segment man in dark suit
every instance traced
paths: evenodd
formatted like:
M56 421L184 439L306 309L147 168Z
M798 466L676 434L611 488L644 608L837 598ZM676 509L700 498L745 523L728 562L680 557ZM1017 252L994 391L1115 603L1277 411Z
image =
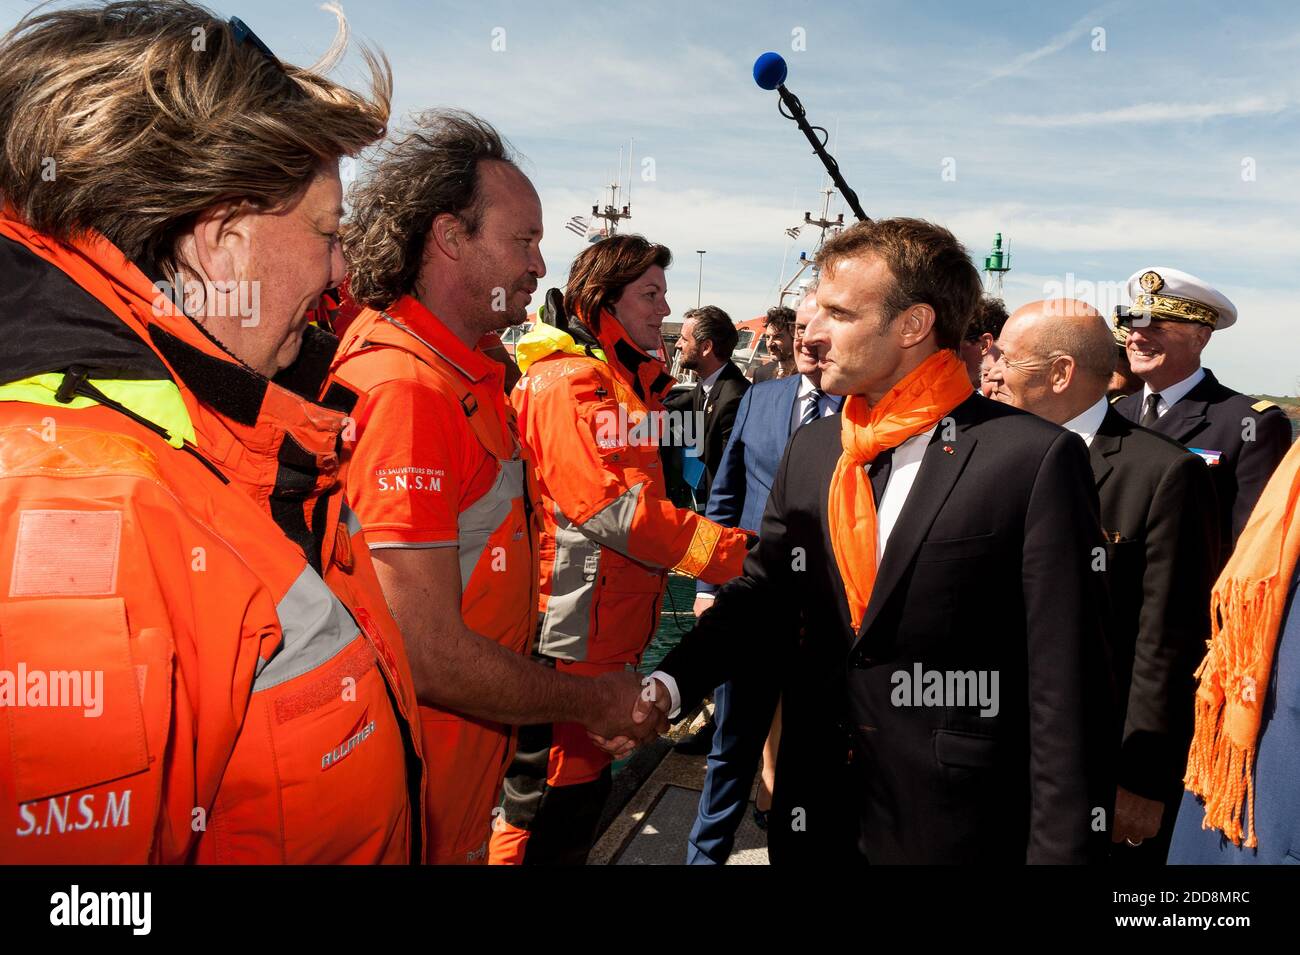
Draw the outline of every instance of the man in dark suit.
M686 312L677 346L682 367L694 372L699 379L696 388L664 403L669 410L693 412L696 418L691 430L699 444L696 450L704 465L702 481L697 488L697 500L702 506L707 503L708 494L734 423L740 400L751 385L730 358L738 340L738 333L730 317L718 306L706 306Z
M810 295L796 312L793 337L797 374L753 386L741 400L734 427L710 492L706 516L722 525L758 530L775 474L791 435L803 425L838 412L842 399L822 391L816 355L801 347L802 336L816 310L815 298ZM761 678L732 680L714 690L714 734L696 821L687 846L687 864L725 864L731 851L780 698L779 680ZM717 586L697 582L696 616L712 605Z
M1211 371L1201 367L1201 354L1212 334L1236 323L1237 309L1225 296L1195 276L1165 266L1140 270L1129 279L1128 287L1133 306L1117 310L1116 323L1129 327L1127 346L1132 371L1144 382L1143 390L1117 402L1115 408L1127 418L1184 444L1209 464L1217 492L1225 561L1270 476L1291 445L1290 421L1274 403L1245 396L1219 383Z
M1010 317L998 342L1000 357L990 371L995 399L1032 412L1079 435L1088 444L1105 539L1105 575L1112 605L1109 634L1124 720L1119 755L1115 814L1111 831L1113 860L1122 864L1164 865L1181 795L1194 709L1195 673L1210 633L1210 591L1219 562L1219 523L1210 471L1201 459L1173 440L1128 422L1106 402L1106 389L1116 363L1114 337L1100 313L1083 302L1059 300L1026 304Z
M730 676L792 664L800 683L784 688L783 723L772 822L819 840L822 858L851 854L870 863L1082 862L1102 852L1114 785L1106 764L1115 735L1113 695L1103 636L1104 582L1089 566L1103 539L1086 448L1078 437L1030 414L975 396L956 352L981 290L979 277L961 244L945 229L917 219L857 223L826 244L819 254L818 310L803 343L818 355L823 388L847 396L841 415L799 428L786 452L743 576L730 583L648 682L634 716L647 720L655 708L672 718ZM790 784L799 797L793 804L782 796Z

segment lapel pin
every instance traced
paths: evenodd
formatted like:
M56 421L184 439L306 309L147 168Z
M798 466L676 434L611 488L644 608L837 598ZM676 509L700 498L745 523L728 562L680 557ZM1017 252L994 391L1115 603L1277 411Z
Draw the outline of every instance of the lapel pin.
M953 447L950 445L943 445L943 451L948 454L955 454Z

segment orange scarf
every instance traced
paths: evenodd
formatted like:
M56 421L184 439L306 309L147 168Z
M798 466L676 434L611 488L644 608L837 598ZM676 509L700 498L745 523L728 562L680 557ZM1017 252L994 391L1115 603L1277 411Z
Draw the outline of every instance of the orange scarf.
M1201 680L1196 696L1195 727L1185 779L1186 788L1203 799L1206 812L1201 827L1218 829L1237 846L1242 844L1242 807L1246 804L1246 847L1257 847L1253 821L1254 765L1264 703L1288 593L1300 553L1300 520L1295 520L1300 491L1300 444L1296 444L1273 473L1213 590L1211 602L1212 639L1207 654L1195 675Z
M828 519L835 559L845 585L854 632L860 628L877 573L877 515L872 486L866 468L882 451L896 447L917 434L924 433L974 392L964 366L953 351L945 349L932 355L895 385L874 407L862 395L847 396L842 408L841 431L842 452L831 481L828 508Z

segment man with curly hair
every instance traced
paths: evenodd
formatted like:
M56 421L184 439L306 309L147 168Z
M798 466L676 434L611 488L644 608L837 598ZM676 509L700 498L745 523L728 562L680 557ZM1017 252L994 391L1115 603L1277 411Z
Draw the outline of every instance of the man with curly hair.
M503 367L483 352L483 335L525 321L528 302L546 268L541 257L542 211L537 194L497 132L484 121L461 111L426 112L392 141L351 196L354 214L343 230L352 296L368 308L350 325L334 361L335 378L365 395L356 411L357 439L351 450L349 496L356 509L388 603L405 636L417 690L430 784L426 805L428 861L439 865L486 862L488 836L518 724L573 721L607 737L626 732L639 681L622 672L596 680L562 674L529 659L538 614L538 518L529 462L503 389Z

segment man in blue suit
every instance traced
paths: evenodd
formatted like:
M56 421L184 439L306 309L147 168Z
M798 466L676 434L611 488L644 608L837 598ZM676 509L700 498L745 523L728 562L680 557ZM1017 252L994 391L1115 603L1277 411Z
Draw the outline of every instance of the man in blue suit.
M754 385L743 397L709 494L706 516L720 524L758 530L774 478L792 433L801 425L838 412L843 398L822 393L816 356L802 348L802 335L816 311L815 296L809 293L795 315L794 350L798 374ZM714 692L716 726L696 822L688 843L687 864L725 864L748 801L751 788L780 697L780 686L758 676L726 682ZM715 587L701 582L697 584L696 615L708 609Z

